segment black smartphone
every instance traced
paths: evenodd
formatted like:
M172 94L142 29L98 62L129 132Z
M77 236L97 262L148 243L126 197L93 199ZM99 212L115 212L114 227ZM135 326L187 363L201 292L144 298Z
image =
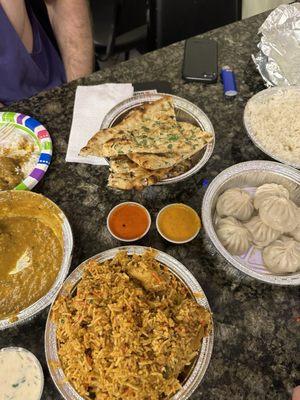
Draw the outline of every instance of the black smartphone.
M197 81L205 83L216 83L218 76L218 53L217 42L209 39L204 39L192 38L186 40L185 47L183 67L183 78L188 81Z

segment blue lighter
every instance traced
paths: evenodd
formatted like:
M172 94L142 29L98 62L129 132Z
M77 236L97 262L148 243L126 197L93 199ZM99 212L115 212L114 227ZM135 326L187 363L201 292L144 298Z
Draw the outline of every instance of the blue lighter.
M237 95L237 87L235 78L235 74L229 66L226 66L222 67L220 75L221 75L221 79L223 84L224 95L229 98L231 98Z

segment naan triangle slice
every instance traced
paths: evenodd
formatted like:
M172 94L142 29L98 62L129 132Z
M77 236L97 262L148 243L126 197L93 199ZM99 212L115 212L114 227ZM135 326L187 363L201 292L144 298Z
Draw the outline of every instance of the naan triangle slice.
M143 125L139 129L131 131L128 135L119 139L113 139L105 143L97 149L97 154L94 151L93 154L105 157L112 157L125 154L134 153L167 153L173 150L186 149L190 147L191 143L187 140L185 140L176 122L171 121L166 123L157 122L157 126L151 129Z
M126 156L121 156L109 159L110 167L110 171L117 174L121 173L126 174L130 174L133 176L140 176L144 175L155 174L162 179L179 175L185 172L191 168L192 163L190 159L184 160L180 162L171 168L164 168L153 170L148 170L142 167L135 163Z
M126 156L119 156L117 157L113 157L109 159L110 170L115 173L129 173L134 169L139 168L143 170L145 170L144 169L131 160Z
M169 168L175 165L181 161L190 158L204 147L213 140L213 134L203 131L198 127L186 122L178 122L178 124L184 137L192 144L188 149L182 148L180 152L177 153L173 152L163 154L159 153L158 154L136 153L129 153L128 157L137 164L144 168L148 169L153 170L164 168Z
M146 187L152 185L157 182L156 178L151 176L147 177L133 177L129 175L131 174L124 174L110 173L108 180L108 187L110 187L115 189L126 190L136 189L137 190L141 190Z
M176 118L175 113L175 109L173 100L172 96L166 95L157 100L152 102L148 102L141 104L138 108L138 110L141 114L140 121L147 122L151 124L158 120L162 121L171 119L175 120ZM134 115L135 110L132 110L124 120L125 121L129 119L136 119Z
M132 161L126 156L121 156L113 158L109 159L110 165L110 171L115 174L127 174L133 177L148 177L152 175L156 177L156 178L160 180L165 178L171 169L172 168L166 168L158 170L158 169L154 171L148 170L138 165Z
M113 157L124 154L137 153L159 154L172 153L176 153L182 155L182 159L187 158L194 154L204 147L207 143L213 139L212 134L203 131L198 127L186 122L177 123L171 119L167 122L156 121L156 126L151 129L142 125L140 129L131 131L126 137L111 140L105 143L97 149L98 153L93 153L93 155L97 155L105 157Z
M165 121L171 119L176 120L174 104L172 96L164 96L156 101L144 103L139 106L135 108L127 114L119 124L114 126L122 128L127 127L134 128L142 124L149 124L150 126L156 122L157 120L161 121Z
M140 176L135 176L131 173L115 173L111 172L108 179L108 186L113 188L125 190L130 190L132 189L141 190L145 187L150 186L161 180L160 176L152 172L149 172Z
M141 167L135 163L126 156L118 156L120 157L110 158L109 162L110 166L110 171L115 174L127 174L131 176L132 177L149 177L150 175L154 175L159 178L161 178L168 170L165 169L163 170L150 171L142 167Z
M155 170L163 168L170 168L180 162L183 158L183 154L173 153L158 154L138 153L128 153L128 157L137 164L142 167L151 170Z
M140 190L147 186L152 185L162 180L180 175L187 171L191 165L190 161L186 160L176 165L172 168L168 168L152 171L140 167L125 156L121 156L110 160L110 166L111 172L109 176L108 185L110 187L125 190L129 190L133 189Z
M132 130L139 130L141 126L144 126L142 134L146 131L153 129L159 120L164 123L167 121L175 121L175 112L173 100L171 96L165 96L158 100L150 103L146 103L129 112L125 118L118 124L110 128L100 130L90 139L85 147L80 150L80 155L99 155L99 148L105 143L114 139L121 139L128 136Z

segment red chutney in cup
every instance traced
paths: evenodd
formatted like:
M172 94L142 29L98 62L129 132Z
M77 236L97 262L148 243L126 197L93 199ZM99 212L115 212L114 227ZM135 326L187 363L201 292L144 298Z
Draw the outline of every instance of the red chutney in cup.
M116 238L122 241L134 241L142 238L149 230L151 223L151 218L149 213L145 207L138 203L132 202L126 202L118 205L111 210L107 218L107 226L110 233Z

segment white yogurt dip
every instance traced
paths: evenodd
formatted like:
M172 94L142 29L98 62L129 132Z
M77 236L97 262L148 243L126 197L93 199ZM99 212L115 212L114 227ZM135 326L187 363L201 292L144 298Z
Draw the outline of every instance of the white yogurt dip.
M43 388L44 379L42 369L40 364L36 357L30 352L25 349L12 347L0 349L0 400L40 400Z

